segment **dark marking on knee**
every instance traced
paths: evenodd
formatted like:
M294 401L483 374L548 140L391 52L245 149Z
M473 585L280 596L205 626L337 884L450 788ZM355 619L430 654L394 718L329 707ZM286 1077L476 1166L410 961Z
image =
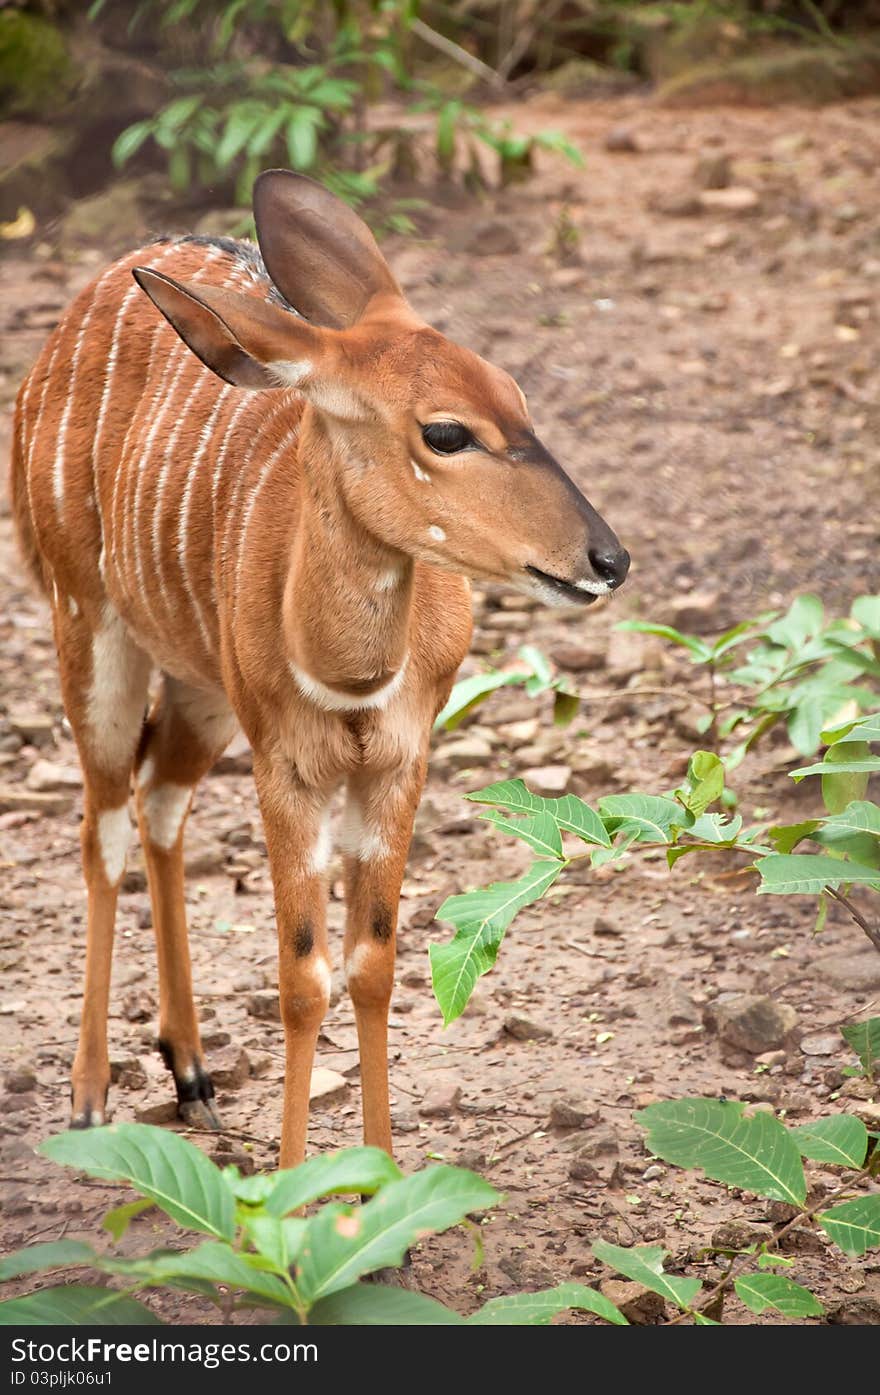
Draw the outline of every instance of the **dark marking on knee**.
M314 947L314 934L310 921L304 920L295 928L293 945L296 958L303 958L311 954Z
M374 908L372 922L372 934L381 943L386 943L391 939L394 928L394 922L390 909L383 905L379 905Z

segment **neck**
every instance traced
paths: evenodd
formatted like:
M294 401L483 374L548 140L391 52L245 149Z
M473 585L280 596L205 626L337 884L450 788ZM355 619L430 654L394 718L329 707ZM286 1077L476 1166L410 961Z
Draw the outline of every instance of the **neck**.
M380 542L351 514L341 487L345 463L337 456L331 434L325 430L311 409L304 421L299 455L302 471L302 505L285 588L284 623L287 654L300 687L323 706L340 708L379 705L384 695L402 679L408 648L413 585L413 560Z

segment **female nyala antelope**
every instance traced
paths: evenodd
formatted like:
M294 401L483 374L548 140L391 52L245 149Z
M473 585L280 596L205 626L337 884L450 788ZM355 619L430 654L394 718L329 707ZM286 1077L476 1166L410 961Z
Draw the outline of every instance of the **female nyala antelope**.
M365 1141L391 1150L386 1044L399 894L435 716L445 702L471 633L468 577L508 583L548 603L595 600L623 582L629 555L533 433L523 394L508 375L429 328L409 307L366 225L347 207L314 181L272 170L254 187L258 245L197 237L158 241L119 261L79 295L53 333L17 398L12 471L14 509L24 554L52 600L64 703L78 744L86 790L81 844L89 901L82 1028L72 1073L72 1124L101 1124L110 1076L106 1034L114 918L130 833L128 800L133 775L157 941L160 990L159 1042L185 1118L216 1125L194 1009L185 913L182 832L193 791L240 724L250 741L275 895L286 1063L280 1164L295 1165L305 1152L311 1066L330 987L323 876L330 854L328 804L337 785L347 786L341 832L347 901L344 958L360 1045ZM144 718L148 681L154 667L164 675L160 700Z

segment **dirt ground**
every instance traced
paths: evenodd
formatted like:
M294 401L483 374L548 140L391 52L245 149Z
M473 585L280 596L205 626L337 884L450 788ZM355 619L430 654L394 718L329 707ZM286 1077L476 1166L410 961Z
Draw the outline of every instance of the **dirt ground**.
M527 854L480 823L461 795L507 773L564 765L571 789L589 799L626 787L661 792L678 781L696 737L687 666L665 646L612 634L614 622L632 614L715 630L811 589L840 612L862 592L877 591L880 259L880 101L870 100L821 110L667 112L638 97L586 105L543 98L516 112L519 123L562 129L585 151L583 172L545 159L535 181L469 210L436 203L426 240L391 240L388 254L416 308L437 326L510 370L526 390L537 429L633 553L631 579L611 608L533 611L513 595L478 595L475 656L511 654L525 638L570 664L585 699L581 718L560 734L542 701L497 694L460 736L484 738L489 755L470 757L439 736L402 898L398 981L391 1017L393 1107L399 1160L409 1170L437 1158L478 1168L506 1197L485 1229L485 1260L478 1269L464 1231L422 1245L413 1272L423 1291L470 1311L488 1297L574 1278L608 1278L589 1250L592 1239L664 1244L678 1269L712 1282L719 1269L703 1248L727 1221L776 1222L779 1209L650 1161L632 1110L655 1099L702 1093L767 1103L798 1123L859 1102L849 1083L835 1105L849 1051L835 1044L837 1024L878 1011L880 963L854 925L834 917L816 939L810 902L755 897L751 881L643 859L621 870L566 879L546 902L521 914L465 1016L444 1032L430 988L427 946L452 934L432 918L445 895L519 872ZM20 809L0 814L0 1024L5 1072L34 1069L36 1089L0 1094L2 1249L66 1235L92 1237L120 1190L78 1181L31 1153L38 1140L65 1127L84 947L84 900L78 862L78 789L58 795L59 813ZM283 1063L279 1024L269 1016L276 969L271 892L247 756L239 752L198 789L188 835L189 909L197 994L226 1133L199 1139L218 1159L275 1166ZM5 506L0 521L0 786L21 792L36 759L76 768L75 750L62 716L46 608L24 585ZM134 853L121 900L110 1020L114 1117L171 1119L171 1084L152 1048L156 999L150 911L140 860ZM3 262L0 383L5 445L18 384L64 304L121 247L88 248L75 258L14 251ZM798 1229L785 1241L791 1270L846 1321L880 1321L880 1262L850 1260ZM319 1044L319 1061L349 1083L313 1110L313 1151L359 1141L358 1071L352 1010L340 984ZM787 1048L769 1063L727 1048L702 1023L707 1003L730 991L768 993L798 1014ZM785 777L793 752L780 740L757 751L737 777L743 812L807 810L818 792ZM700 206L700 180L726 151L732 184L755 194L740 211ZM132 1223L128 1251L184 1237L149 1213ZM149 1297L169 1320L216 1320L197 1300ZM547 253L564 205L579 238L568 261ZM574 1101L586 1119L567 1131L549 1124L553 1101ZM520 1041L503 1029L510 1016L526 1017L543 1035ZM335 864L329 916L337 932L343 916ZM596 1176L571 1176L585 1148ZM734 1299L727 1320L755 1321Z

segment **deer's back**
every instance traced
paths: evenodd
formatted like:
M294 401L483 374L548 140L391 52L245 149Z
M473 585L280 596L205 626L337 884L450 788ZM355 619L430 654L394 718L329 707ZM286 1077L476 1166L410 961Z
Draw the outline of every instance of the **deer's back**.
M25 553L42 557L42 571L69 605L95 611L95 625L109 603L159 665L189 680L219 682L222 614L235 584L237 554L250 500L266 461L294 432L302 405L293 393L249 393L224 384L195 357L142 292L130 273L135 266L150 266L181 281L226 286L264 299L274 293L254 245L230 240L185 238L155 242L117 261L78 295L63 317L19 392L14 435L13 480L17 519Z

